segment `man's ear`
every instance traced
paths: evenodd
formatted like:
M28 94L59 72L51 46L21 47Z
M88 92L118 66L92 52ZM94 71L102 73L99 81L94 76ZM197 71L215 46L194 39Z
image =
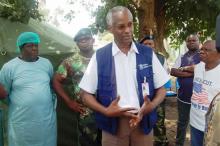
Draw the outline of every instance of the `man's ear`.
M112 26L107 26L107 30L111 33L112 33Z

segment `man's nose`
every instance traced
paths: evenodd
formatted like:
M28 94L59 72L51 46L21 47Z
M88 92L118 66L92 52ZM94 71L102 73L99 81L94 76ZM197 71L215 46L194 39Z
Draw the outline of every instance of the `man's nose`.
M125 31L126 33L130 33L131 31L131 27L127 26L126 28L125 26Z

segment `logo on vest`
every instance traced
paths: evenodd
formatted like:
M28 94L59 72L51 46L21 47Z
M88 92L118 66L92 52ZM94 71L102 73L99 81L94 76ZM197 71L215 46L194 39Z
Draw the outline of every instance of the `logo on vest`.
M140 64L138 65L140 70L142 70L146 68L151 67L153 65L145 64Z

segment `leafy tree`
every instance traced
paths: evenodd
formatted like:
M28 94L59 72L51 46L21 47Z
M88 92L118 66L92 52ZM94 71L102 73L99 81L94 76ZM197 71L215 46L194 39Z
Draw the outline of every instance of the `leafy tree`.
M165 16L167 21L166 22L166 35L165 37L169 36L173 40L172 44L180 44L186 37L188 35L192 33L198 33L200 37L201 41L203 41L209 36L214 37L215 35L215 21L217 16L220 11L220 0L207 0L203 1L199 0L188 0L180 1L172 0L168 0L168 1L165 5L165 11L166 15ZM177 38L179 39L174 39Z
M156 44L159 51L166 53L163 45L163 39L169 37L171 38L171 43L173 47L178 48L180 44L184 41L187 35L194 33L199 33L202 40L204 40L208 36L214 37L215 33L215 20L217 15L220 11L220 0L206 0L204 1L198 0L140 0L102 0L103 6L98 7L97 11L92 15L96 16L96 24L90 26L101 31L105 30L106 26L105 17L108 10L113 7L117 5L122 5L128 7L134 15L135 33L135 37L140 39L146 34L153 33L156 37Z
M202 40L203 40L208 36L215 37L215 20L217 15L220 11L220 0L101 0L103 6L99 6L93 14L94 17L96 17L96 23L90 26L95 31L93 32L98 32L98 30L102 32L106 29L106 24L105 17L109 9L117 5L121 5L125 6L129 8L133 14L134 18L134 30L135 38L140 39L146 34L153 33L156 37L156 45L158 50L166 54L163 44L163 40L168 37L171 38L171 43L174 48L178 48L181 43L185 40L186 36L192 33L199 33ZM39 13L38 8L38 0L1 0L0 5L0 17L4 17L13 21L19 21L25 23L27 23L30 17L37 19L42 19L42 17ZM87 10L93 11L93 1L81 0L80 2L85 6ZM66 19L73 19L75 14L74 10L65 16ZM76 2L73 0L69 0L70 4L74 4Z
M3 17L12 21L17 21L25 23L28 23L29 18L32 17L32 18L41 20L42 19L42 15L39 13L38 8L38 4L39 4L37 0L1 0L0 5L0 17Z

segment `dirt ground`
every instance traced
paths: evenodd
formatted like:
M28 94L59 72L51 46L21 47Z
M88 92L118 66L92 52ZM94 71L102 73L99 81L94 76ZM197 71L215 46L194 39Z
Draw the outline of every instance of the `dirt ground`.
M175 146L175 140L177 124L177 104L176 97L166 97L166 118L165 123L167 130L167 135L170 145L168 146ZM190 138L189 129L188 127L186 138L185 145L183 146L190 146Z
M176 97L166 97L166 116L165 123L167 130L167 135L169 142L169 146L175 146L175 141L177 122L177 104ZM190 142L189 142L190 140L189 127L187 132L185 144L184 146L190 146Z

